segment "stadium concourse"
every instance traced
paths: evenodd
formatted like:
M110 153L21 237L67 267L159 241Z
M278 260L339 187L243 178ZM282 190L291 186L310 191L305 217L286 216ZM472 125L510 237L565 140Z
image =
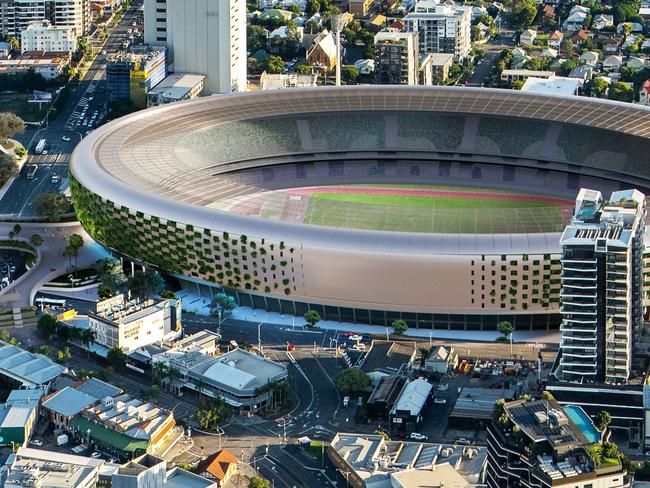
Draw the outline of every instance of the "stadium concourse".
M545 331L559 327L560 234L572 211L576 194L582 186L608 193L623 188L650 189L650 174L644 161L650 147L650 108L583 97L558 97L505 90L456 87L354 86L251 92L202 99L145 110L114 121L93 132L77 148L71 160L71 187L77 214L88 233L112 251L178 278L185 289L207 297L222 289L234 296L240 305L282 315L300 315L312 308L328 321L386 326L401 317L411 328L456 331L494 331L499 320L511 321L518 331Z

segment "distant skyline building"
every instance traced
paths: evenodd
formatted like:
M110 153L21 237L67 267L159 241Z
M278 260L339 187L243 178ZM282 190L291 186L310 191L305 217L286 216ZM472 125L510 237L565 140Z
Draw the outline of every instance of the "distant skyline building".
M565 381L619 383L626 383L631 371L633 339L643 326L643 241L645 213L644 195L636 190L618 191L613 193L607 202L598 190L581 189L577 198L574 214L561 239L562 253L561 323L562 341L560 345L561 357L557 373L558 378Z
M415 5L415 9L404 18L404 30L419 33L419 46L420 54L435 53L446 53L453 54L456 60L462 60L469 54L471 47L471 7L446 3L442 4L434 0L421 0Z
M20 40L22 31L34 22L50 21L55 27L69 27L73 29L76 38L87 34L90 26L90 0L0 0L0 34L6 37L14 37Z
M243 91L246 87L246 15L245 4L234 0L171 0L167 1L145 0L145 43L152 45L165 45L168 50L170 71L206 75L205 90L207 94Z

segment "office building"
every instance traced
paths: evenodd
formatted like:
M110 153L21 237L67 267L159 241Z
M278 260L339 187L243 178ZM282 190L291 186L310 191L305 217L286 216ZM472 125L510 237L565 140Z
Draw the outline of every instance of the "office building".
M110 100L131 100L136 108L144 108L147 104L147 93L163 80L167 75L164 49L158 50L144 46L140 46L129 52L121 52L109 57L106 69L106 79Z
M184 100L189 100L199 97L204 88L205 76L181 73L173 73L168 76L147 93L147 105L148 107L166 104Z
M330 461L341 474L342 485L357 488L389 487L400 488L433 487L452 487L475 488L483 485L487 452L486 448L471 446L454 446L414 442L388 441L381 435L373 435L349 433L336 433L327 454Z
M58 27L69 27L73 29L77 37L85 36L88 32L90 27L90 0L52 0L51 5L52 12L50 18L53 24Z
M245 3L235 0L170 0L161 2L154 0L145 0L145 43L166 46L169 54L170 71L205 75L205 89L208 94L241 91L246 89L246 14Z
M451 3L439 3L434 0L420 0L415 6L414 10L404 18L405 30L419 33L419 49L421 54L434 53L446 53L453 54L456 60L462 60L469 54L471 47L470 29L471 25L471 7L458 5Z
M7 476L4 484L4 488L45 487L61 487L92 488L96 487L99 480L99 471L106 462L103 460L43 450L20 447L15 453L10 454L5 465L7 469Z
M167 465L164 459L148 454L144 454L121 466L118 470L112 477L112 488L149 488L164 487L166 482L166 475Z
M95 312L88 312L88 327L95 332L95 343L109 349L118 347L127 355L139 348L152 344L161 344L165 342L169 342L181 336L181 312L180 301L175 299L162 299L156 300L150 299L143 301L135 300L127 301L124 296L120 295L97 303Z
M626 383L631 373L633 343L643 324L643 241L645 212L644 195L636 190L613 192L607 202L599 191L582 189L578 195L573 216L561 237L562 254L561 323L562 340L560 347L560 362L555 374L560 380L582 382Z
M418 85L419 56L418 51L418 32L397 32L383 31L376 34L374 39L375 51L374 59L375 63L374 78L376 84L413 85Z
M43 21L39 22L34 22L21 32L21 52L24 53L28 51L63 52L71 53L76 50L77 40L74 28L67 26L53 26L49 21Z
M563 407L555 401L540 400L536 401L517 400L509 403L497 405L497 420L493 420L488 427L487 488L509 488L515 486L534 486L540 488L621 488L629 486L625 478L627 473L617 458L604 458L597 447L601 440L601 433L597 430L587 414L579 407L571 406Z

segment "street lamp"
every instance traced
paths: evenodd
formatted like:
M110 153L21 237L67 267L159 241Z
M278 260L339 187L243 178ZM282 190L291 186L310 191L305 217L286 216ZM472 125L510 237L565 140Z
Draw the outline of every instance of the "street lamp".
M258 331L258 351L262 352L261 351L261 324L262 326L264 322L260 322L257 327Z
M216 309L218 317L218 325L217 334L219 335L219 339L221 339L221 328L222 312L223 310L221 305L219 303L216 307Z

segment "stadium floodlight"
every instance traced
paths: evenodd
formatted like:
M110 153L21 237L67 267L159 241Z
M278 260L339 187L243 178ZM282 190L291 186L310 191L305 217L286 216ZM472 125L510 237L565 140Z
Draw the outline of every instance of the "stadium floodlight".
M341 86L341 42L340 40L341 32L345 25L345 16L340 14L331 16L331 27L335 34L336 48L336 86Z

